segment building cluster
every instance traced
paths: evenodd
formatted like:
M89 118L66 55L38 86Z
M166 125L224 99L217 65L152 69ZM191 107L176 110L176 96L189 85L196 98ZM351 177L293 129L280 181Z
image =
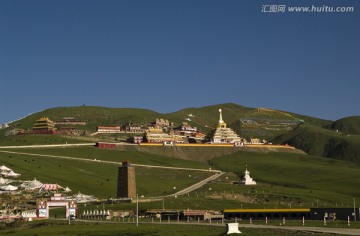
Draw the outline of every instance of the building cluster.
M130 124L106 126L104 125L97 126L96 131L90 135L103 134L125 134L130 135L129 142L139 144L144 142L149 143L159 143L167 145L173 145L187 143L201 143L206 142L216 144L231 144L235 146L244 146L250 144L265 144L266 140L259 139L255 138L248 140L240 137L237 133L227 126L226 122L222 119L222 110L219 108L219 120L217 125L210 136L208 136L187 122L182 122L180 126L175 126L174 123L166 119L160 118L155 119L155 121L145 124ZM27 131L23 130L17 130L17 134L56 134L79 135L79 131L75 126L84 125L87 123L74 117L65 117L54 122L47 117L43 117L35 121L32 129ZM191 113L188 117L194 117ZM81 131L86 133L88 131Z
M47 117L43 117L39 119L35 121L35 122L30 130L16 129L16 134L61 134L74 135L78 133L78 132L75 126L80 125L86 125L86 122L79 120L78 120L73 117L65 117L57 121L53 121Z

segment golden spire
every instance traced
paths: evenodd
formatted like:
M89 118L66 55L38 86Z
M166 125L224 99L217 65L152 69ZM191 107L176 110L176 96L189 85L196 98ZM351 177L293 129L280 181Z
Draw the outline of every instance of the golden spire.
M226 128L226 124L223 119L222 116L222 109L219 109L219 122L217 126L219 128Z

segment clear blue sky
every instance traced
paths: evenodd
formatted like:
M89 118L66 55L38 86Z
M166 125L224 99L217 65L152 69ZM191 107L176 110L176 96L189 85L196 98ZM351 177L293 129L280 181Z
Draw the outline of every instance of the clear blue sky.
M59 106L95 105L111 107L128 107L145 108L166 113L189 107L196 107L231 102L250 107L264 107L283 110L332 120L360 114L360 1L323 1L319 0L293 1L274 0L268 1L242 0L96 0L0 0L0 123L7 122L37 111ZM292 6L352 6L356 10L352 13L275 13L261 12L263 6L268 4Z

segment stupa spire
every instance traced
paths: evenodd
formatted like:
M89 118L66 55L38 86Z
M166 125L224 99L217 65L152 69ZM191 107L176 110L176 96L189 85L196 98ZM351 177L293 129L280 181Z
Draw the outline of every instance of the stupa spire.
M219 109L219 123L224 123L223 119L222 118L222 109Z

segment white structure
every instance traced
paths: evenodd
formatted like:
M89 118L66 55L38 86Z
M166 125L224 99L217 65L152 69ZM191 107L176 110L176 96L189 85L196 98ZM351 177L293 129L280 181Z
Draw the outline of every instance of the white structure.
M65 192L71 192L71 189L67 186L64 191Z
M4 165L2 165L1 167L0 165L0 170L1 172L5 171L8 172L12 170Z
M239 144L241 143L241 139L231 128L227 128L227 124L224 121L222 117L222 111L223 110L219 109L219 121L217 125L217 127L213 136L212 141L214 143L230 143Z
M0 178L0 185L4 185L8 184L12 182L12 180L2 178L1 176Z
M35 178L33 179L35 180L29 181L24 181L20 186L20 187L25 189L26 190L32 190L41 188L43 184Z
M91 195L86 195L79 192L79 193L72 196L73 197L68 197L67 200L71 200L77 202L75 203L79 203L96 202L97 200L97 199Z
M98 126L97 128L97 132L100 133L121 133L121 129L120 126Z
M15 191L19 188L18 187L11 185L5 185L7 186L2 186L0 189L3 191Z
M30 211L25 211L21 212L21 216L24 218L27 218L30 222L32 219L33 218L37 218L36 211L37 210L28 210Z
M240 234L243 232L239 231L238 226L240 224L236 223L228 223L227 226L228 226L227 229L228 229L227 234L231 234L236 233Z
M240 184L249 185L256 185L256 181L252 180L254 179L250 177L250 173L247 169L247 166L246 166L243 179L241 180Z
M2 175L6 177L16 177L14 178L21 176L21 174L16 173L12 170L11 170L7 173L2 172Z

